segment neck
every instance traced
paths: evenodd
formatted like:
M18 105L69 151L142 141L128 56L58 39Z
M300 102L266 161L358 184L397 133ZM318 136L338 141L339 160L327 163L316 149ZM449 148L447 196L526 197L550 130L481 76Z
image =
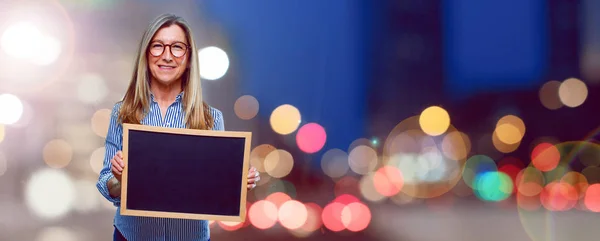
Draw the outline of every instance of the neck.
M177 95L181 93L183 89L182 90L181 80L178 80L169 85L165 85L157 81L153 80L152 79L150 89L154 96L155 101L159 102L160 103L168 102L169 103L175 101Z

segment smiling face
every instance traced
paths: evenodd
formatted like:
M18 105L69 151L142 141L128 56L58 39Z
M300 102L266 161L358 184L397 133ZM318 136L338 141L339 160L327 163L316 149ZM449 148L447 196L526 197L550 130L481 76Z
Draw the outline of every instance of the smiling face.
M173 24L169 26L161 28L154 36L150 43L147 56L148 67L150 71L152 82L156 82L162 85L170 85L178 83L181 83L181 78L188 66L189 47L187 47L188 43L185 31L178 24Z

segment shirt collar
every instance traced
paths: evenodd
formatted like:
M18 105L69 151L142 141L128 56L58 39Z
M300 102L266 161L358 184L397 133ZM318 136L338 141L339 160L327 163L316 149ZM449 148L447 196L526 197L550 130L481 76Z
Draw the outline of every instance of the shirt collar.
M181 102L184 94L184 91L183 91L177 95L175 101L176 102ZM152 102L156 102L155 99L154 95L150 90L150 97Z

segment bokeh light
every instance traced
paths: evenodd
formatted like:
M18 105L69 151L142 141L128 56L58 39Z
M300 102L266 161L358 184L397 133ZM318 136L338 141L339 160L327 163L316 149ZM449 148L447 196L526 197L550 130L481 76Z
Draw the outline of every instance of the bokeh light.
M398 123L387 137L383 147L383 154L381 158L381 164L395 167L401 170L404 182L401 192L410 198L403 198L398 200L401 204L405 201L413 202L412 198L431 198L440 196L452 190L462 177L462 170L466 160L466 155L470 154L471 144L469 138L451 125L445 130L446 135L433 137L423 131L420 125L420 116L412 116Z
M431 106L422 111L419 119L419 123L422 130L429 135L433 136L437 136L443 134L448 128L450 124L450 118L448 112L442 108L438 106Z
M258 114L259 108L259 104L258 100L254 97L250 95L245 95L240 97L239 97L234 104L234 112L238 118L242 119L243 120L249 120L253 118Z
M363 175L369 172L374 171L378 163L379 158L376 151L372 147L364 145L359 145L350 151L348 158L349 166L355 173Z
M586 84L582 81L578 79L574 78L569 78L561 83L558 92L561 102L566 106L574 108L579 106L583 104L587 98L588 94L588 90Z
M36 54L38 44L41 38L45 37L44 36L37 26L29 22L18 22L12 24L5 30L0 38L0 45L2 49L9 55L15 58L22 59L28 59L32 57Z
M81 213L89 213L95 211L100 205L101 199L98 198L99 193L96 187L96 183L94 181L84 180L79 180L74 182L76 194L73 209Z
M250 160L251 166L255 167L260 172L266 172L264 164L266 156L277 149L273 145L267 144L262 144L257 146L251 151L250 158Z
M348 172L349 168L348 160L349 158L347 153L339 149L330 149L322 155L321 162L321 167L324 173L328 176L332 178L338 178L344 176Z
M103 138L105 138L107 134L109 126L111 115L111 110L109 109L100 109L94 113L91 119L91 127L94 133L99 136Z
M497 166L498 166L498 171L502 172L509 176L513 184L513 192L516 192L518 190L517 181L517 177L520 171L524 169L525 165L518 159L514 157L510 156L507 156L500 160L500 161Z
M548 109L553 110L560 109L563 105L559 96L559 87L561 86L561 82L559 81L553 80L547 82L540 88L539 92L539 96L541 104Z
M0 143L2 143L5 137L5 126L2 124L0 124Z
M346 229L352 232L358 232L362 231L367 228L371 221L372 216L369 208L364 204L360 202L354 202L345 206L342 211L341 215L342 223Z
M588 187L585 193L584 202L587 209L594 212L600 212L600 183L595 183L597 184L593 184Z
M339 232L345 229L344 223L342 221L342 213L346 205L338 202L331 202L324 207L322 212L322 216L323 224L326 228L334 232Z
M11 94L0 94L0 124L10 125L18 122L21 117L23 113L24 106L20 99L16 96Z
M573 187L566 183L563 183L554 181L547 184L542 190L540 196L540 200L542 204L547 210L552 211L566 211L574 207L578 200L578 196Z
M281 178L287 176L291 171L294 165L293 157L290 153L282 149L278 149L269 153L265 158L264 163L265 171L273 177L277 178Z
M30 125L35 118L35 115L33 107L27 102L25 100L21 100L21 102L23 106L23 110L21 116L18 121L10 125L11 127L18 128L25 128L30 127Z
M375 187L374 178L374 174L375 173L371 172L366 175L363 176L359 182L359 187L361 194L365 199L370 201L373 202L378 202L383 201L386 197L377 191Z
M308 123L299 129L296 135L296 141L299 149L306 153L315 153L321 150L325 144L327 137L325 129L320 125L316 123Z
M300 124L301 120L301 116L299 110L295 107L289 104L285 104L276 108L272 113L270 117L270 124L273 130L277 133L283 135L287 135L293 132L297 129Z
M269 201L265 200L261 200L254 203L250 208L248 212L248 217L253 226L257 227L256 228L264 230L273 227L277 223L278 219L278 209L276 205Z
M283 192L276 192L267 196L265 199L266 200L274 204L277 207L278 211L280 207L286 202L292 200L292 198L287 194Z
M496 125L495 131L497 136L499 140L506 144L510 145L519 143L522 139L525 134L525 125L522 119L514 115L506 115L499 119Z
M374 174L373 179L373 184L375 188L378 192L384 196L389 197L393 196L399 193L403 187L404 183L403 177L401 171L397 168L392 166L386 165L377 170Z
M102 147L95 149L92 153L90 157L89 162L91 168L94 173L99 174L103 167L103 164L105 156L105 147Z
M303 226L299 229L300 233L300 237L305 237L309 234L318 230L322 227L323 224L322 219L322 209L318 204L314 203L306 203L304 206L306 207L307 213L307 217L306 221Z
M545 178L543 174L540 170L533 167L526 167L517 174L516 180L518 191L520 194L528 197L532 197L540 194L544 186L545 182Z
M531 155L532 165L538 169L547 172L552 170L557 167L561 159L561 155L559 151L556 146L549 143L540 143L533 149Z
M375 147L377 146L373 144L373 141L365 138L359 138L355 140L349 145L349 146L347 150L348 154L350 152L357 147L362 145L367 146Z
M86 73L81 76L77 85L77 95L78 99L84 103L89 104L97 104L102 102L108 95L109 91L105 81L99 74L93 73Z
M8 168L8 162L6 157L4 153L0 151L0 177L5 174Z
M61 169L42 169L33 173L27 181L25 189L25 201L30 210L40 217L46 219L57 219L67 214L73 206L75 199L75 187L73 182L69 176Z
M520 145L520 141L514 144L508 144L504 142L501 141L498 136L498 132L494 131L491 136L491 142L493 146L498 152L507 154L516 151ZM486 139L485 142L480 143L480 147L482 147L489 143ZM493 155L489 155L495 158L499 158L499 156Z
M43 159L46 164L50 167L55 168L62 168L67 166L71 161L73 157L73 149L70 144L66 141L61 139L55 139L50 141L44 146L43 151Z
M463 178L464 182L470 187L475 190L477 188L476 181L477 176L481 175L487 172L494 172L498 170L496 164L493 159L485 155L474 155L467 160L465 166L464 165Z
M230 64L229 59L225 51L217 47L213 46L209 46L201 49L198 51L198 55L200 67L200 73L202 78L209 80L217 80L223 77L226 73L228 69Z
M36 51L35 55L31 56L29 60L32 63L37 65L44 66L49 65L55 62L60 56L62 51L62 47L60 41L56 38L52 36L42 36L38 39L36 45L32 48Z
M502 172L494 171L487 171L489 172L478 173L474 181L474 189L476 196L485 201L496 202L502 201L508 198L512 194L514 185L510 177L506 174Z
M284 203L280 206L278 213L279 221L282 226L288 229L297 229L302 227L306 222L308 217L308 213L307 209L304 204L298 201L294 200L289 200Z
M565 183L573 187L578 194L578 198L583 198L585 195L586 191L589 186L589 184L586 177L582 174L578 172L573 171L569 171L571 172L566 173L560 180L561 183Z
M245 222L224 221L219 221L217 222L219 226L219 227L226 231L235 231L243 227L245 223Z
M52 227L47 227L43 229L40 233L37 234L35 241L77 241L82 239L72 230L68 228L64 227L50 226Z
M466 159L471 150L471 142L468 136L464 133L457 131L452 131L445 135L442 142L441 148L444 156L452 160L459 160Z

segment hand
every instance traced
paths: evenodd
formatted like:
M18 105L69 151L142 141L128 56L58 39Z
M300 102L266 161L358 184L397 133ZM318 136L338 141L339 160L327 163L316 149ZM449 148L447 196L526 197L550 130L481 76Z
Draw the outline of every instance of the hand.
M111 164L112 166L111 170L116 179L120 182L121 182L121 178L122 172L125 166L123 160L123 156L121 151L118 151L115 155L111 160Z
M247 186L248 190L255 188L257 184L260 180L260 174L255 167L252 167L249 172L248 175L248 184Z

